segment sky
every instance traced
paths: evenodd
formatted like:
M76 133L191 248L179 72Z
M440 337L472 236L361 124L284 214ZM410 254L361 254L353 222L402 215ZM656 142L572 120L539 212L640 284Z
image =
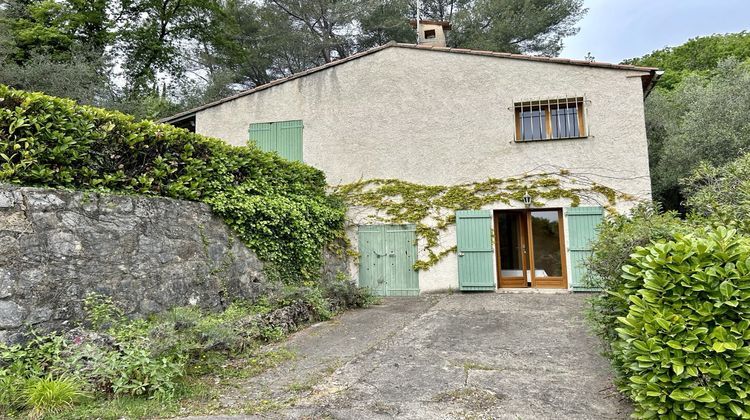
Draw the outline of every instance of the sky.
M560 57L582 59L590 52L596 61L618 63L624 59L637 57L668 46L677 46L694 37L719 33L738 32L744 30L750 31L750 0L584 0L584 5L590 10L579 23L580 33L564 40L564 48Z

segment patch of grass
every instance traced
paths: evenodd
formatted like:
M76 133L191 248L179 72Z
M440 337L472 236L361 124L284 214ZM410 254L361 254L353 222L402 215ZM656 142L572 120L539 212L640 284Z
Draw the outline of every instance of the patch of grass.
M332 375L332 374L342 366L343 366L343 361L338 359L328 365L324 371L328 376Z
M314 377L302 382L294 382L290 384L286 387L287 390L294 393L305 392L311 391L314 387L319 381L319 377Z
M30 416L35 417L50 413L60 412L71 407L76 403L88 397L82 390L80 382L74 379L65 377L54 379L50 377L27 380L23 393L25 401L25 406L31 409Z
M251 378L279 365L284 362L296 358L296 353L286 348L279 348L250 356L229 360L221 367L222 369L216 372L218 377L227 378Z
M187 412L194 412L190 407L205 404L213 398L212 388L198 382L183 382L177 389L175 398L167 400L151 399L135 396L126 395L115 397L104 395L89 399L63 412L56 413L45 417L51 419L69 420L78 419L110 419L171 417L185 414L187 407Z

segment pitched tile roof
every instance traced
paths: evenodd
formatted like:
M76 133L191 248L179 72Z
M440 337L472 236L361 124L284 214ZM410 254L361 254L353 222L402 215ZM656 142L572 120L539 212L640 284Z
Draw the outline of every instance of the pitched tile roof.
M369 55L388 48L400 48L482 56L542 62L558 64L643 72L645 73L643 83L646 95L660 75L656 73L660 69L653 67L645 67L621 64L614 64L601 62L553 57L534 56L519 54L435 46L398 43L394 42L389 43L316 67L240 92L236 94L174 115L160 120L162 122L175 122L190 116L198 112L290 81Z

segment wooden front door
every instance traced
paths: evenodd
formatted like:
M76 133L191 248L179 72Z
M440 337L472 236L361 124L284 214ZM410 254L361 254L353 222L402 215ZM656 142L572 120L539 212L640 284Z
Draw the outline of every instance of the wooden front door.
M537 209L533 210L511 210L495 212L496 248L498 288L523 288L527 287L546 288L567 288L567 283L562 212L560 209Z

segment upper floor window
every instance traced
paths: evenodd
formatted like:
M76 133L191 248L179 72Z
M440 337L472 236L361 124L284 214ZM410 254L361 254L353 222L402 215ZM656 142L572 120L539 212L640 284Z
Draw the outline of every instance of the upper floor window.
M554 99L518 102L514 104L516 127L516 141L527 141L560 139L586 137L587 133L585 122L585 102L583 97Z

